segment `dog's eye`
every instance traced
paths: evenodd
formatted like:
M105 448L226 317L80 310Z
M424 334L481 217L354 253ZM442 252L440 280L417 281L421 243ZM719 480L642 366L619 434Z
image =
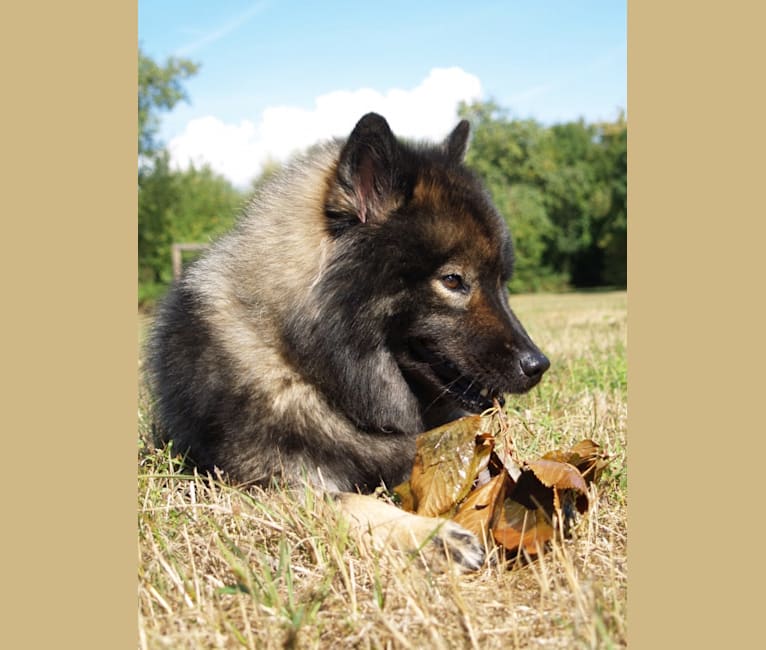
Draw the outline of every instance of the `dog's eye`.
M449 290L454 291L465 290L465 285L461 276L457 274L449 274L442 277L441 280L442 284Z

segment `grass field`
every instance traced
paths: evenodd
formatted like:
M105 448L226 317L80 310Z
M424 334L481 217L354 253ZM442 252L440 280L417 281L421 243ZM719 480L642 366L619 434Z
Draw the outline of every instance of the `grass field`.
M274 492L242 492L180 472L167 451L152 448L146 391L140 391L138 450L138 578L139 648L605 648L626 646L627 556L626 374L627 300L625 292L516 296L511 303L532 336L553 363L541 385L528 395L514 396L507 403L515 445L522 458L531 459L550 450L591 437L614 457L599 483L589 514L577 525L573 539L556 543L541 560L514 570L495 565L473 574L431 573L407 556L395 553L373 554L359 547L323 501Z

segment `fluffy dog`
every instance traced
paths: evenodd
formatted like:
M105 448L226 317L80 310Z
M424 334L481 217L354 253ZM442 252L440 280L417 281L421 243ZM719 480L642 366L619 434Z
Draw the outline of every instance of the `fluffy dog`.
M219 467L235 482L266 484L277 477L293 484L304 480L336 495L350 521L372 532L380 542L416 548L431 538L461 564L475 569L483 560L483 547L474 536L451 522L414 516L366 495L382 483L391 488L406 478L412 466L417 434L466 414L481 412L506 393L523 393L538 383L549 364L510 309L506 288L513 269L513 249L507 226L477 178L463 166L470 125L462 120L441 145L407 143L396 138L383 117L370 112L359 121L347 139L321 145L283 171L258 193L231 232L214 243L171 289L158 313L147 351L159 432L203 471Z

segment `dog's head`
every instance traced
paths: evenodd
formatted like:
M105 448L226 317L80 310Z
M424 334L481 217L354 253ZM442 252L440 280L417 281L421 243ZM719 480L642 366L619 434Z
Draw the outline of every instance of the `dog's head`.
M326 227L334 243L332 258L314 291L322 292L321 303L334 296L335 306L324 309L324 336L333 338L336 352L345 355L342 367L350 382L337 388L338 393L351 390L355 397L343 404L346 411L356 411L355 419L371 428L398 428L396 421L376 421L373 413L399 406L399 417L405 420L408 404L416 403L422 423L432 427L466 412L481 412L506 393L523 393L537 384L550 363L529 337L509 306L506 286L513 270L513 249L507 226L477 178L462 165L469 138L469 124L462 120L441 146L432 147L398 142L383 117L370 113L362 118L342 147L336 169L328 185L325 202ZM374 374L397 373L401 387L389 379L383 384L374 380ZM360 369L356 374L348 369L351 364Z

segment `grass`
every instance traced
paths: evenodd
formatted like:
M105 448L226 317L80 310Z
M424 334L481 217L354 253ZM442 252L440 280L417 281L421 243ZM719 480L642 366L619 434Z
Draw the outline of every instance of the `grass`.
M626 439L626 293L602 293L518 296L511 302L525 326L553 363L542 384L528 395L511 397L507 406L513 426L513 442L524 459L592 437L613 456L586 517L578 525L573 539L556 543L540 561L512 570L494 565L474 574L432 573L402 554L372 552L356 546L329 506L311 494L253 491L247 494L224 484L183 473L169 450L152 448L146 393L139 404L138 467L138 591L139 643L141 648L609 648L626 646L627 559L626 554L627 494Z

